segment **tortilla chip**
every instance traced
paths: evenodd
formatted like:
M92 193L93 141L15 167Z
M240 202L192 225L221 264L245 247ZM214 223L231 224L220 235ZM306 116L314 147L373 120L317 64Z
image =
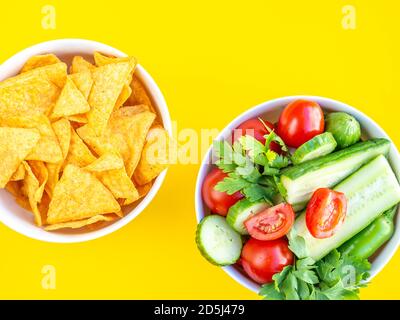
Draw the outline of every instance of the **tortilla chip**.
M73 73L87 72L89 71L90 72L94 70L95 68L95 66L86 60L81 56L75 56L72 61L72 63L70 69L70 73L75 74Z
M92 108L88 113L88 125L98 137L102 135L107 125L110 116L129 74L130 66L128 62L121 62L119 63L113 63L96 68L92 73L94 82L89 98L89 104Z
M116 219L116 215L97 215L86 219L77 221L60 223L49 225L45 227L45 230L50 231L52 231L64 228L69 228L76 229L80 228L99 222L103 221L107 222L112 221Z
M97 137L90 127L84 126L76 130L83 140L99 155L109 152L113 152L117 151L123 158L128 176L131 177L139 161L148 131L152 124L155 118L154 114L145 110L145 107L140 106L136 107L125 107L113 112L110 118L109 123L102 137Z
M82 72L76 73L69 75L69 76L72 80L76 86L78 88L85 98L87 100L89 96L93 83L91 72L87 71L86 72Z
M90 110L90 106L83 95L78 89L71 78L67 77L66 83L54 107L50 117L52 119L85 113Z
M132 90L129 85L124 85L120 95L119 96L115 105L114 109L118 109L119 108L125 103L130 96L132 92Z
M169 136L167 131L163 128L159 126L154 126L156 127L151 128L148 134L146 139L146 143L143 149L142 156L136 169L134 173L134 181L139 185L143 185L151 181L159 175L163 170L167 168L168 162L168 152Z
M95 64L98 66L102 66L113 63L124 62L128 62L130 65L130 69L128 77L126 82L122 89L119 97L118 98L114 108L117 109L121 107L125 103L132 93L132 89L130 88L130 84L132 80L132 75L134 71L137 64L137 60L133 57L122 57L118 58L110 56L107 56L98 52L95 52L94 55Z
M73 164L80 167L84 167L90 164L96 160L96 158L91 152L87 146L78 135L74 129L72 129L71 136L71 140L68 154L65 160L63 167L64 167L68 164Z
M52 127L59 143L61 150L63 158L64 159L66 158L68 153L71 140L72 132L70 124L68 120L63 118L53 123L52 122Z
M11 181L19 181L24 179L25 175L25 169L23 164L21 163L18 167L18 168L13 174L10 180Z
M111 170L118 169L122 168L124 165L122 158L118 155L114 153L105 153L105 154L101 156L96 160L84 168L85 169L91 172L99 172Z
M123 204L127 205L139 199L139 194L134 184L127 174L124 167L120 169L110 170L96 173L96 177L108 188L116 199L124 199Z
M67 76L67 65L63 62L59 62L53 64L42 66L23 73L18 76L22 76L21 77L33 75L39 76L41 78L45 78L49 81L56 85L57 87L61 89L64 87Z
M48 178L48 172L46 167L44 163L40 161L28 161L28 164L32 171L35 176L39 182L39 187L35 194L35 199L37 202L41 202L43 195L45 186L47 182ZM26 162L23 162L26 172Z
M26 157L36 146L40 138L39 130L32 129L0 127L0 167L0 188L4 188L7 183L18 168L21 163Z
M45 115L26 116L24 115L20 116L8 117L3 118L0 114L0 126L15 127L31 129L37 129L40 134L40 138L37 144L30 153L30 154L26 156L26 160L35 160L53 163L56 163L62 160L62 155L61 150L56 137L49 120Z
M60 180L55 187L53 197L50 203L47 222L51 224L80 220L101 214L108 213L119 212L121 209L118 203L114 198L110 191L92 174L74 165L67 165Z
M18 76L10 78L0 83L0 116L5 117L14 116L42 114L48 114L53 107L60 93L60 89L45 77L43 77L39 74L34 74L30 71Z
M32 211L31 207L30 206L28 198L26 196L22 194L23 182L24 181L11 181L9 182L8 182L5 188L8 192L9 192L14 196L16 201L19 206L28 211Z
M86 114L79 114L75 115L72 115L66 118L69 118L67 119L78 124L86 124L88 121Z
M149 130L155 118L155 114L147 111L140 112L136 113L137 108L133 107L125 107L113 112L109 124L110 131L109 140L112 144L120 153L124 160L128 176L131 177L136 168L136 167L139 162L146 138Z
M47 163L46 165L48 172L48 180L45 189L48 195L52 197L53 191L55 186L59 180L59 176L62 166L62 161L66 159L68 153L71 140L72 130L69 121L63 118L51 124L58 140L62 153L63 159L58 163Z
M21 73L29 71L36 68L48 65L54 64L60 62L60 60L53 54L43 54L45 55L41 55L33 56L27 60L25 64L21 70Z
M150 110L155 113L156 113L156 111L153 104L151 99L146 89L137 75L134 74L133 77L132 81L130 85L132 92L126 103L128 105L141 105L141 104L149 106Z
M145 184L140 186L137 186L137 189L139 194L139 198L142 198L146 196L151 189L153 185L153 182L149 182Z
M47 176L45 172L47 171L42 162L31 162L32 167L28 163L24 161L23 164L24 164L26 173L22 190L23 193L29 200L30 207L34 215L35 222L38 226L42 226L42 216L39 210L38 205L41 200L43 195L44 187L47 181ZM35 175L34 170L36 173Z

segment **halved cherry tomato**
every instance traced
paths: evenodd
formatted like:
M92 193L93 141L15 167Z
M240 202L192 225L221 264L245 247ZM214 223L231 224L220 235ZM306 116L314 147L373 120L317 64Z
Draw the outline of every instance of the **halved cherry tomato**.
M256 239L250 238L244 245L241 256L241 261L243 268L250 278L261 284L267 283L272 281L272 276L276 273L281 272L284 267L293 263L293 253L289 250L286 238L282 238L269 241L261 241Z
M244 196L239 192L229 195L227 193L223 192L216 191L214 188L216 184L224 179L228 175L218 168L214 168L206 177L203 183L202 190L202 196L204 201L213 213L219 214L225 217L230 207Z
M252 216L245 221L244 224L250 235L254 238L260 240L274 240L282 237L288 233L295 220L295 214L291 205L286 203L282 203L275 206L264 210Z
M320 188L314 192L310 201L307 206L306 213L306 224L309 231L313 237L321 239L331 237L344 221L347 209L347 201L345 195L342 193L325 188Z
M266 140L265 135L269 134L270 131L265 127L267 126L271 131L275 128L273 124L267 121L262 119L262 121L258 118L253 118L244 122L237 127L233 132L233 142L239 138L244 135L248 135L252 136L257 140L264 144ZM275 142L270 143L270 149L278 153L281 153L281 147Z
M282 112L279 119L277 130L278 134L288 146L295 147L295 149L315 136L324 132L324 117L323 112L318 103L312 101L302 100L296 100L287 105Z

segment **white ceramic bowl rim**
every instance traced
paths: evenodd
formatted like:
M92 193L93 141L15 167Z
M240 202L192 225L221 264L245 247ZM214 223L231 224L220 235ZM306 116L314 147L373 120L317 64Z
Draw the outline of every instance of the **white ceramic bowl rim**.
M12 229L28 237L42 241L60 243L70 243L81 242L95 239L111 233L121 228L130 222L148 206L160 188L165 178L167 169L156 178L150 191L131 212L115 222L97 230L80 233L66 234L54 232L48 232L36 226L32 223L28 223L14 216L12 212L6 212L0 203L0 221ZM0 65L0 81L15 75L22 67L26 60L32 56L47 53L53 53L57 55L91 55L95 51L99 51L106 54L121 57L127 56L125 53L110 46L96 41L81 39L72 39L61 39L44 42L34 45L17 53ZM141 66L137 64L136 73L149 92L161 117L165 129L171 134L172 130L171 120L166 102L158 86L148 72Z
M377 123L360 111L342 102L333 99L317 96L299 95L297 96L288 96L267 101L256 106L244 112L237 117L222 130L216 139L218 141L226 138L231 134L232 130L236 128L243 122L251 118L257 117L269 111L277 110L285 106L292 101L299 99L304 99L318 102L324 110L333 111L342 111L350 113L360 121L363 130L367 130L373 132L372 136L390 139L383 129ZM373 260L370 275L370 280L380 272L393 256L397 249L400 243L400 216L398 211L395 223L395 231L392 237L382 248L379 253ZM198 222L203 218L208 210L203 202L201 194L201 188L203 181L211 166L209 162L212 152L212 147L211 145L203 159L198 175L196 183L195 198L196 217ZM255 292L259 292L260 286L238 270L233 266L222 267L224 271L236 281L242 285ZM398 179L400 175L400 154L392 141L392 146L388 158L395 173Z

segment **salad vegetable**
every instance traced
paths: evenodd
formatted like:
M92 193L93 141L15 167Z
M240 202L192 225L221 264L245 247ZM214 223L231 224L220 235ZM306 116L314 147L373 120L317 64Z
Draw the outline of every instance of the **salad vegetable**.
M224 218L218 215L209 215L201 221L197 229L196 238L196 242L203 256L212 263L219 266L229 265L235 263L239 258L241 254L242 244L241 236L237 233L229 226Z
M218 168L214 168L207 176L203 184L202 191L202 195L205 202L212 212L225 216L231 206L244 197L240 192L236 192L229 194L217 191L214 187L228 175Z
M346 217L343 223L330 238L323 239L319 239L312 236L307 227L306 223L305 214L301 214L296 220L292 229L288 236L290 245L298 258L310 257L317 261L341 245L366 227L373 221L384 211L400 202L400 187L395 175L385 157L381 155L376 158L336 186L334 190L345 194L348 203Z
M248 218L244 223L245 227L248 231L251 237L260 240L274 240L282 237L286 235L289 231L292 226L295 219L295 214L290 204L282 203L272 207L264 210Z
M253 137L264 145L266 140L265 136L275 129L273 124L261 118L253 118L244 122L237 127L233 132L233 141L235 141L242 136L248 135ZM272 141L270 145L270 149L278 153L281 153L281 149L280 145L276 142Z
M283 140L288 146L296 148L300 146L311 139L315 136L324 132L324 117L322 109L317 102L305 100L296 100L286 106L282 112L278 122L277 132Z
M337 144L333 136L330 132L326 132L316 136L303 144L294 152L292 156L292 161L294 165L323 156L328 154L334 151L337 145Z
M260 118L248 119L232 133L233 142L214 141L213 152L216 167L210 171L203 183L202 194L205 203L213 214L206 216L198 225L196 239L200 252L213 264L224 266L233 264L255 282L262 284L260 295L267 299L358 299L359 288L366 285L373 255L394 233L393 221L400 198L400 185L386 157L392 145L388 139L374 138L359 143L361 129L356 119L344 113L333 113L326 116L326 125L321 107L314 101L296 100L285 107L279 118L276 132L272 123Z
M361 130L359 122L352 116L346 113L342 112L336 112L330 113L326 116L326 131L332 133L337 143L338 148L341 149L349 146L359 141L361 136Z
M313 194L307 206L305 217L307 228L313 237L321 239L331 237L335 232L343 223L346 215L347 207L347 201L344 194L327 188L318 188Z
M247 235L249 234L245 226L244 227L244 222L250 217L257 213L262 211L270 207L270 203L264 200L260 200L252 202L247 199L242 199L230 208L226 219L228 223L232 228L238 232L243 235Z
M281 181L287 192L286 200L295 207L295 211L299 211L304 208L315 190L319 188L331 188L360 168L360 167L381 154L386 155L389 151L391 142L386 139L372 139L367 141L358 143L350 147L313 160L307 161L298 165L292 166L281 172Z
M397 211L397 206L395 206L386 211L379 217L375 220L367 227L340 247L339 250L343 253L358 259L365 259L371 256L386 242L390 239L394 232L394 218Z
M370 264L367 259L356 259L340 253L336 250L332 250L328 256L317 262L311 258L298 259L294 265L286 266L281 272L276 274L272 278L274 281L263 285L259 293L264 299L271 300L351 300L358 299L359 288L366 286L365 281L369 276Z
M287 240L283 238L269 241L262 241L252 238L250 238L245 244L242 251L241 260L242 267L245 271L252 279L260 284L270 282L274 274L281 272L283 268L293 263L294 259L293 253L288 248Z

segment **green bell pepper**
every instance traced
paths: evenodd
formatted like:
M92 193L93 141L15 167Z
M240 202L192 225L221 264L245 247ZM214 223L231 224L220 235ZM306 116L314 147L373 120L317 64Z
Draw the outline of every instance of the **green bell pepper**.
M338 250L342 253L351 256L357 259L366 259L373 255L384 243L390 239L394 232L394 217L397 211L397 206L394 207L386 211L363 230L343 244Z

